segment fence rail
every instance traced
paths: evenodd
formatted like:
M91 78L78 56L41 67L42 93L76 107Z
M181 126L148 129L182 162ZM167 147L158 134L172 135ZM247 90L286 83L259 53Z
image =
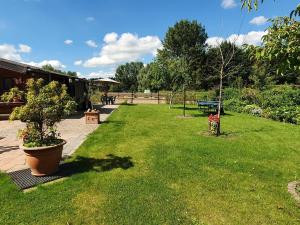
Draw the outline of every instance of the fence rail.
M166 94L154 93L125 93L111 92L107 94L110 96L114 96L118 97L116 99L118 103L124 102L126 101L130 103L136 103L143 104L141 103L152 104L165 104L167 100L167 96Z

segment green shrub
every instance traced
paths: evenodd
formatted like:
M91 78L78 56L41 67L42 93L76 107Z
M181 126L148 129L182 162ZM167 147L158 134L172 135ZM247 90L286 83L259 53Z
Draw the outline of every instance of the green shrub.
M263 111L259 106L252 104L254 105L247 105L243 108L243 112L246 113L251 114L255 116L261 116Z
M255 104L259 105L261 101L261 96L258 90L250 88L244 88L242 91L241 95L241 99L247 103L248 104Z
M216 99L218 95L216 91L217 90L211 90L207 91L203 91L197 92L196 96L197 100L216 100Z
M20 120L26 122L26 128L20 131L20 136L23 140L24 146L31 147L36 147L53 145L62 141L59 138L59 134L56 129L56 123L60 122L63 117L73 112L76 108L76 104L67 93L67 87L54 80L47 85L43 85L43 80L41 79L35 80L30 78L27 82L26 104L23 106L15 108L10 117L11 120Z
M19 90L19 88L15 87L13 88L12 88L7 92L6 92L1 96L1 100L4 102L13 102L15 99L20 101L24 100L24 92Z
M269 107L268 118L270 118L279 121L286 122L290 123L299 124L300 114L300 107L298 106L284 106L276 108L270 110L270 108Z
M240 98L241 94L241 91L239 89L235 88L225 88L223 92L223 99L226 100L233 99L233 98L237 99Z
M226 110L238 112L243 112L244 107L247 105L247 104L239 99L234 98L232 99L231 99L223 101L224 109Z
M271 89L267 90L262 93L262 102L261 104L263 108L276 108L286 106L295 106L300 105L300 89L293 88L293 87L285 85L281 85L283 86L277 86Z

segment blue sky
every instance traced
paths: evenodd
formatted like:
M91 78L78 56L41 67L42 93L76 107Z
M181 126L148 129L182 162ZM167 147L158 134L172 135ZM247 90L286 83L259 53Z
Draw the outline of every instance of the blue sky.
M0 57L6 58L39 66L49 63L58 68L65 70L77 71L84 77L111 76L118 65L125 62L141 60L145 63L149 62L155 54L157 48L161 47L161 42L169 26L173 26L177 20L184 19L196 20L204 25L210 38L207 43L213 45L224 39L236 39L238 44L247 43L258 44L268 24L265 20L276 16L287 15L298 4L300 0L266 0L259 10L249 13L245 10L241 10L239 0L147 0L21 0L0 0Z

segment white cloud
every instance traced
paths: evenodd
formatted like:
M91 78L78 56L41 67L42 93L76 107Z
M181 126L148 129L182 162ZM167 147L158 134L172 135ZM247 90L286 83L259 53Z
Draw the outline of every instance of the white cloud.
M42 67L42 66L50 64L52 66L56 69L65 69L66 67L66 66L62 64L59 60L44 60L40 62L27 62L27 64L38 67Z
M96 48L98 47L95 41L91 40L89 40L85 42L89 47Z
M109 33L105 35L103 40L105 43L109 43L116 42L118 37L118 34L114 32L110 33Z
M13 45L9 44L4 44L0 45L0 57L3 58L10 60L17 61L21 61L22 59L20 52L21 53L22 53L21 49L22 48L18 49ZM28 50L27 48L26 50Z
M105 78L114 77L115 75L115 70L105 71L99 70L101 71L92 72L86 75L79 74L81 75L79 77L88 79L93 78Z
M77 66L82 65L83 61L82 60L78 60L74 62L74 66L75 65Z
M30 53L31 51L31 47L27 45L23 44L19 44L19 50L17 50L21 53Z
M86 67L111 66L126 62L139 60L143 56L149 54L155 55L158 49L162 47L162 44L160 40L157 36L153 36L137 37L139 36L134 34L128 33L124 33L119 37L116 35L111 33L106 35L104 39L105 43L100 52L99 56L94 57L89 59L82 64Z
M31 47L27 45L23 44L19 44L18 47L20 48L16 48L14 45L6 44L0 44L0 58L4 58L9 60L21 62L27 64L38 67L43 67L41 66L49 64L52 65L54 68L59 69L63 69L67 67L58 60L46 60L39 62L32 62L34 61L29 62L25 62L22 58L21 53L30 53L31 51Z
M73 44L73 40L70 40L68 39L63 42L67 45L69 45Z
M224 41L225 41L225 39L221 37L211 37L206 40L206 44L210 46L215 47L219 45Z
M260 45L262 41L262 37L268 33L265 31L252 31L246 34L244 34L238 35L234 34L228 37L227 40L234 42L238 45L248 44L255 45Z
M88 17L87 16L85 20L88 22L91 22L95 20L95 18L91 16Z
M211 46L215 47L217 46L222 42L226 40L234 43L240 46L244 44L259 45L260 45L262 41L262 37L268 33L265 31L252 31L246 34L239 34L241 35L233 34L229 36L229 37L225 39L221 37L212 37L207 39L206 43Z
M269 20L265 17L263 16L259 16L254 18L250 21L250 24L257 25L257 26L267 24L265 23Z
M229 9L233 8L237 6L237 4L235 0L222 0L221 6L225 9Z

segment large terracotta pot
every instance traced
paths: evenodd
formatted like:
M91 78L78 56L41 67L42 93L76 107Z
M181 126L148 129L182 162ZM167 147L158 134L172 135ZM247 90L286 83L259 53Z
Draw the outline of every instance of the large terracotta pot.
M25 152L27 165L29 166L31 170L31 174L35 176L44 176L53 174L58 171L59 167L59 164L62 157L62 153L63 147L66 143L66 142L67 141L63 140L60 144L51 146L43 147L36 147L32 148L23 146L23 145L19 147Z

